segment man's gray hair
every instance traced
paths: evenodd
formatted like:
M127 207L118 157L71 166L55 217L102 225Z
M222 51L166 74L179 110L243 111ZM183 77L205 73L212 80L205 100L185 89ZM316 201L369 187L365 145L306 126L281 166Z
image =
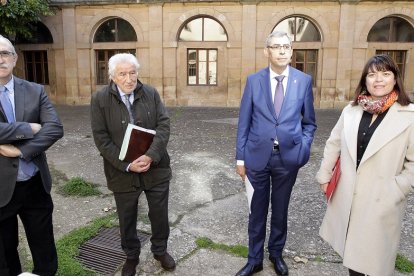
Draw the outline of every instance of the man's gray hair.
M115 71L118 64L123 63L127 63L131 64L135 66L137 71L139 69L140 65L137 59L133 54L127 53L119 53L114 55L109 59L108 64L108 71L109 79L112 79L115 75Z
M271 46L270 43L273 37L274 38L278 38L286 36L288 38L290 46L292 43L292 41L290 37L286 32L280 31L275 31L271 33L270 33L267 38L265 42L265 48L269 46Z
M15 49L13 45L10 41L10 40L5 37L1 35L0 36L0 44L6 44L11 52L14 54L16 54L16 53Z

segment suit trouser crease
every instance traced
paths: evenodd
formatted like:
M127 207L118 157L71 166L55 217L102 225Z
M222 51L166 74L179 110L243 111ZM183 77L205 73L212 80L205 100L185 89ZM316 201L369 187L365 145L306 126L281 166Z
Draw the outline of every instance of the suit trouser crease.
M54 239L52 218L53 208L53 204L51 196L45 192L41 179L40 172L27 181L21 182L17 182L11 201L5 206L0 209L0 232L2 243L4 247L7 266L11 275L19 275L22 271L18 251L19 238L18 237L18 225L17 214L20 218L25 230L28 243L32 255L34 266L33 273L39 275L55 275L57 268L57 253ZM3 268L4 262L0 262L0 272Z
M144 192L146 196L148 204L148 214L151 225L151 229L152 233L151 238L151 251L156 255L161 255L165 254L170 230L168 220L168 206L169 182L166 182L147 189L138 188L138 190L133 192L118 193L114 193L119 221L121 234L121 246L128 258L133 259L140 257L141 244L138 238L137 231L138 200L142 192Z
M298 169L289 169L284 166L278 151L273 152L269 161L264 170L260 171L254 171L247 168L247 175L254 189L251 205L251 213L249 217L248 233L249 237L249 251L248 262L252 264L258 264L262 262L264 257L264 244L266 236L266 227L269 204L271 201L271 213L270 232L268 244L269 255L273 257L281 256L287 237L287 229L288 207L292 190L297 177Z

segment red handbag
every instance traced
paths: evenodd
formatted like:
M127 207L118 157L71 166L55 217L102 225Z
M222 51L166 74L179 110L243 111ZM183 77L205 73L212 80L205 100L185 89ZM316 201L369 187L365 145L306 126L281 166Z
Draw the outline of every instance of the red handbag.
M327 201L329 201L331 198L336 188L337 184L339 181L341 173L340 164L340 158L339 156L334 167L332 176L328 184L327 189L325 194L326 196Z

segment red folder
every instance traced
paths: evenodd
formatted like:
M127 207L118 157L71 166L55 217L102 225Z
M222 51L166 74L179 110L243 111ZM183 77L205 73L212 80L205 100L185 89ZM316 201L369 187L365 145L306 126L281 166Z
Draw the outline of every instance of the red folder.
M328 202L331 198L336 188L337 184L339 181L341 173L340 162L340 158L339 156L334 167L332 176L328 184L326 192L326 198Z

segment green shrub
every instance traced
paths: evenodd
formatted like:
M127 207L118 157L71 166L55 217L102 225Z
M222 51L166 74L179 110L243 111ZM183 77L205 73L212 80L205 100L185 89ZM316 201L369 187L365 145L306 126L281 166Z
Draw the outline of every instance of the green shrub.
M73 196L81 196L81 197L97 195L101 194L101 193L98 189L96 184L90 183L84 180L83 178L79 177L73 177L68 181L64 184L62 189L64 194L66 195Z
M407 258L400 254L398 254L396 260L395 268L400 272L407 273L409 273L414 272L414 262L407 259Z

